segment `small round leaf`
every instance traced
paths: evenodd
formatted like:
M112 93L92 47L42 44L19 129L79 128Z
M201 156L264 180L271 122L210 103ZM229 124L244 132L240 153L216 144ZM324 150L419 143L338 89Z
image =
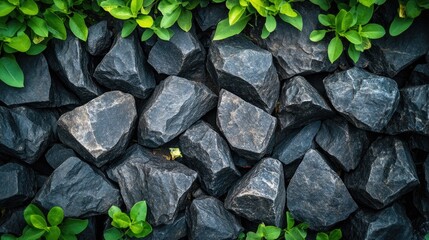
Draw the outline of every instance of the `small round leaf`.
M56 226L60 224L61 224L64 218L64 212L62 208L57 206L54 207L49 210L47 217L48 221L51 226Z

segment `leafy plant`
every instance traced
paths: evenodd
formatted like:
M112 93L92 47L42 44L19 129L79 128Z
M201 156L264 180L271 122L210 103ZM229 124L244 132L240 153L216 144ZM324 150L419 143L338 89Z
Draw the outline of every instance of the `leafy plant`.
M334 229L328 233L322 232L317 234L316 239L317 240L340 240L342 237L342 233L340 229Z
M398 15L396 15L389 28L389 34L393 36L397 36L402 33L409 28L412 24L415 18L419 16L424 9L429 9L429 0L399 0Z
M10 234L6 234L2 235L1 240L32 240L38 239L55 240L62 239L67 240L72 239L76 239L76 235L84 231L88 225L88 220L75 219L71 218L64 219L64 213L62 208L57 206L51 208L46 217L40 209L35 204L29 204L24 211L24 218L28 226L25 227L21 236L20 237L16 237Z
M132 237L137 238L144 238L152 232L152 228L150 224L146 220L147 210L147 206L146 201L141 201L136 203L135 203L131 210L129 215L121 211L120 207L113 206L109 209L108 214L112 220L111 225L114 227L107 229L104 233L104 240L112 240L127 239Z

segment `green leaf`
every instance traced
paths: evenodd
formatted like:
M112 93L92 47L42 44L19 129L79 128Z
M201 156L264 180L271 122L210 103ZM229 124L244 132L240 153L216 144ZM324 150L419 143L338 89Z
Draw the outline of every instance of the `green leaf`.
M7 26L3 27L5 28L0 28L0 36L7 37L11 38L11 37L15 36L18 31L24 31L26 26L17 20L13 19L9 21L8 20Z
M32 226L38 229L46 230L47 228L47 224L45 218L39 215L31 215L30 218L31 226Z
M143 229L139 234L135 234L134 233L135 237L139 238L143 238L147 236L152 232L152 228L150 224L145 221L143 222L142 223Z
M38 6L34 0L24 0L21 5L20 4L19 10L23 12L24 14L32 16L38 14L39 10Z
M357 9L356 7L357 20L356 24L360 25L364 25L368 23L371 19L373 15L374 6L368 7L367 7L361 4L358 4Z
M45 50L47 46L43 44L32 44L30 48L26 53L28 55L37 55L41 53Z
M331 63L333 63L341 56L343 49L343 45L341 39L337 36L332 39L331 40L328 46L328 57Z
M331 14L326 15L324 14L319 14L318 17L319 22L324 26L333 27L335 26L335 16Z
M78 240L78 238L74 235L66 235L62 234L61 236L61 240Z
M265 239L270 240L274 240L280 237L280 235L282 231L283 230L279 228L274 226L267 226L263 229L264 233L263 234Z
M411 18L415 18L419 16L421 13L421 9L418 5L416 0L408 0L408 2L406 4L406 9L405 7L407 17Z
M269 38L268 37L270 34L271 33L267 30L265 24L262 29L261 36L262 40L263 39Z
M286 230L289 230L293 228L295 224L295 221L292 215L288 210L286 213L286 219L287 223Z
M153 18L151 16L143 15L139 15L136 20L137 23L140 27L145 28L149 28L153 26L154 22Z
M361 44L362 42L362 38L357 31L353 30L348 30L350 31L347 31L344 35L348 41L354 44Z
M143 5L143 0L131 0L130 9L131 9L131 13L135 16L137 16L138 11L139 12Z
M115 222L119 228L128 228L130 226L131 222L131 221L128 215L124 213L120 212L113 214L113 222Z
M161 20L160 27L163 28L168 28L172 26L176 22L179 17L181 13L181 7L178 7L180 8L176 8L170 15L164 15Z
M229 25L228 19L223 20L218 23L216 28L213 40L215 40L213 41L225 39L232 36L239 34L246 26L250 18L251 17L247 16L241 19L233 25Z
M294 10L289 2L283 2L283 3L280 7L280 13L281 13L288 16L293 18L298 16L298 13Z
M177 2L173 3L171 3L166 0L162 0L158 5L158 9L160 10L163 15L169 15L173 13L179 6L179 4Z
M171 31L171 30L164 28L156 28L154 29L153 29L155 34L162 40L167 41L169 41L171 38L173 34Z
M15 240L18 239L14 236L10 234L3 234L0 239L1 240Z
M354 44L350 44L348 48L348 54L350 58L351 58L354 63L358 63L357 62L359 59L360 55L360 51L357 51Z
M275 17L274 17L271 15L267 15L265 23L265 26L268 31L268 32L272 32L276 29L276 25L277 25Z
M256 234L262 237L264 236L265 223L264 225L264 223L260 223L258 226Z
M42 37L48 37L49 32L48 31L48 26L45 20L40 18L36 16L32 16L27 23L30 28L38 35Z
M137 223L135 223L131 224L130 229L134 234L140 234L143 230L143 223L141 222Z
M131 11L130 8L126 7L118 7L109 11L110 14L114 17L121 20L127 20L134 17L134 16Z
M229 25L234 25L237 21L241 20L240 19L243 15L246 9L246 8L239 5L236 5L229 11L228 16L229 21Z
M234 6L239 5L239 0L227 0L225 4L227 8L228 10L229 8L229 10L233 8Z
M118 212L122 212L120 208L114 205L113 205L109 208L108 213L109 217L113 219L114 214Z
M70 218L66 218L60 226L61 232L65 235L75 235L79 234L84 231L87 227L89 222L88 221L86 218L85 220Z
M24 218L28 225L31 225L30 216L33 215L38 215L44 218L44 215L42 211L34 204L30 204L25 208L24 213ZM19 65L15 64L17 65L15 66L19 68ZM5 74L0 74L0 76L3 75ZM15 61L14 61L15 63L17 62ZM3 57L2 59L4 59Z
M123 235L123 233L119 230L115 228L110 228L105 231L103 235L105 240L117 240L122 239Z
M251 4L254 8L261 16L265 17L267 16L266 3L262 0L249 0Z
M424 236L424 240L429 240L429 233Z
M0 17L6 16L13 11L13 10L17 7L5 1L0 1Z
M57 206L54 207L49 210L47 217L48 221L51 226L56 226L60 224L61 224L64 218L64 212L62 208Z
M23 232L22 236L18 239L27 240L38 240L45 234L45 230L38 229L31 227L26 227Z
M375 2L375 0L359 0L359 4L360 3L365 6L367 7L371 7Z
M31 45L31 41L29 37L22 31L23 32L18 32L16 37L11 38L10 40L6 45L16 50L21 52L25 52L30 49Z
M332 230L329 234L329 240L340 240L342 237L342 233L341 229L336 229Z
M88 36L88 27L87 27L83 16L80 14L76 12L75 12L69 21L69 26L72 32L75 36L83 41L86 41Z
M395 16L395 17L390 26L389 30L389 34L392 36L397 36L399 35L409 28L413 22L413 19L411 18L400 18L399 16Z
M49 32L50 32L54 35L52 36L61 40L65 40L67 37L67 35L66 28L65 28L63 20L56 15L56 14L49 11L45 11L44 16L47 23Z
M347 30L352 26L353 22L353 15L349 12L348 12L343 9L337 14L337 15L335 19L336 31L339 32L343 32Z
M136 203L135 203L131 209L130 212L130 216L133 221L137 222L144 221L146 220L147 210L147 205L146 201L140 201Z
M313 3L313 4L318 5L322 10L327 11L328 11L331 6L330 1L328 0L311 0L309 1Z
M325 30L314 30L310 33L310 37L309 37L311 41L316 42L321 41L325 36L327 31Z
M246 240L261 240L263 236L261 236L253 232L248 232L247 235Z
M298 16L293 18L286 15L282 14L279 15L281 19L285 22L290 24L294 27L300 31L302 31L303 25L302 17L297 11Z
M52 226L51 228L50 226L49 233L48 231L45 235L46 240L58 240L61 234L61 233L60 229L56 226Z
M142 33L141 40L142 41L146 41L153 36L154 32L152 29L147 29Z
M68 7L67 0L53 0L54 3L57 8L61 10L61 11L65 13L66 12L68 11Z
M181 14L177 21L177 23L182 30L186 32L187 32L191 29L192 25L192 12L188 10L183 10Z
M384 36L385 35L385 31L383 27L381 25L377 24L368 24L364 26L363 25L361 32L360 30L360 34L363 38L364 37L371 39L378 39Z
M322 233L318 233L316 237L316 240L329 240L329 236L325 233L321 232Z
M128 21L124 21L124 22L121 33L121 37L124 38L128 37L135 29L137 25L136 21L130 20L126 20Z

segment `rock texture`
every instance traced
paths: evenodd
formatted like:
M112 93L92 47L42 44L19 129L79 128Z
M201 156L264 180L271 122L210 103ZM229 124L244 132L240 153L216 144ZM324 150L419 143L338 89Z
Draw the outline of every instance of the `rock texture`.
M399 139L392 137L380 137L372 143L365 155L356 169L350 173L346 175L345 181L346 185L356 199L368 206L377 209L383 208L414 188L419 182L411 155L406 145Z
M327 77L323 81L328 96L335 109L339 112L357 127L362 129L376 132L380 132L387 124L394 113L399 102L399 91L396 82L392 79L372 74L360 68L355 67L346 71L340 72Z
M214 93L201 83L193 82L180 77L170 76L161 82L156 88L153 94L147 102L145 107L141 113L138 128L138 140L140 145L153 148L158 147L168 142L182 133L200 118L209 111L216 106L217 97Z
M89 161L100 167L123 153L129 142L133 131L137 116L134 98L129 94L123 93L119 91L113 91L106 93L84 105L62 115L58 121L58 134L61 141L68 146L77 152L88 161Z
M63 208L65 217L73 217L84 218L103 214L107 214L108 209L113 205L121 205L119 190L114 187L103 175L84 162L77 158L71 157L53 172L35 197L34 202L46 210L58 205Z
M88 31L87 48L88 52L92 55L94 56L98 56L103 54L107 52L107 51L110 47L112 42L113 33L108 29L108 24L106 20L103 20L89 27Z
M11 210L5 212L1 218L0 216L0 232L1 234L5 234L7 233L12 234L18 236L22 234L22 230L27 224L24 219L23 216L24 212L24 208L15 208L13 209L9 209Z
M410 76L410 78L408 84L410 86L416 86L420 85L429 84L429 63L425 63L427 64L418 64L413 70Z
M228 9L224 6L226 5L222 4L211 3L206 7L197 9L197 13L195 17L195 19L199 27L204 31L214 28L215 28L218 23L219 22L224 19L228 17Z
M265 155L271 152L276 124L276 119L262 110L246 102L237 96L225 90L221 90L219 100L217 111L217 124L233 150L245 157L256 160L260 159Z
M118 33L112 47L96 68L93 75L99 84L111 90L118 90L129 93L138 98L146 99L150 95L155 87L155 80L152 72L148 65L144 54L139 44L137 37L133 34L126 38L122 38Z
M320 153L311 149L305 155L302 161L291 180L287 189L287 206L291 213L297 220L309 223L311 229L318 230L325 229L337 223L346 219L352 213L359 208L349 193L346 187L338 175L334 172Z
M45 157L46 160L50 166L54 169L61 165L66 160L71 157L77 157L75 152L71 149L62 144L55 144L46 152Z
M218 197L226 193L230 187L241 175L235 167L232 158L227 142L205 122L202 121L197 123L187 130L180 138L180 148L184 156L183 163L193 170L197 171L203 189L209 194L213 196Z
M145 239L149 240L170 239L181 239L186 237L187 235L187 226L185 214L179 214L176 218L173 223L153 228L153 230L151 234L147 237Z
M272 112L278 99L280 86L277 73L273 61L272 55L267 51L262 49L255 45L249 40L243 36L237 36L221 41L214 41L210 47L208 56L207 67L212 78L216 82L219 87L235 94L256 106L270 113Z
M226 209L230 210L236 214L250 220L258 223L263 222L268 225L282 226L284 219L284 214L279 214L284 212L286 196L284 177L282 165L280 161L272 158L265 158L260 161L230 189L224 202Z
M0 181L3 185L0 189L0 208L12 208L21 206L25 203L32 199L36 193L36 179L35 174L32 169L16 163L8 163L0 166Z

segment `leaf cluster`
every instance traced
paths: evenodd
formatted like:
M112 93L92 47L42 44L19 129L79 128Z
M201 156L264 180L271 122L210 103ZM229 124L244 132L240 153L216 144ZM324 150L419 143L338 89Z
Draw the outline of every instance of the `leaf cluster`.
M51 208L46 217L40 209L35 204L29 204L24 211L24 219L28 225L25 227L21 236L16 237L10 234L5 234L1 236L1 240L35 240L39 239L52 240L75 240L77 239L76 235L84 231L88 225L88 220L85 220L69 218L64 219L64 213L62 208L57 206Z
M389 28L389 34L393 36L398 36L406 30L411 26L415 18L419 16L424 9L429 9L429 0L399 0L398 15L396 15Z

